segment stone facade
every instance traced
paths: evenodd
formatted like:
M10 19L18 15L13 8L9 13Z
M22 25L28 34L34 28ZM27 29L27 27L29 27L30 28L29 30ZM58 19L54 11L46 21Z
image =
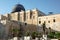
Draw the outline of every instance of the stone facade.
M59 28L60 24L60 16L59 18L60 14L56 14L54 15L50 15L46 16L38 17L38 26L42 26L40 25L43 24L45 21L46 23L46 27L49 28L49 27L54 30L56 31L60 31L60 26Z
M37 31L42 32L43 30L42 31L42 26L41 26L45 21L46 23L46 28L50 28L49 27L54 30L56 31L60 31L60 26L59 28L60 24L60 17L59 19L60 14L52 15L47 15L47 16L42 12L37 9L32 9L34 10L30 10L18 12L10 13L11 14L0 15L0 23L4 24L5 26L6 31L5 29L6 33L7 37L8 35L7 34L9 34L11 29L9 29L14 27L15 29L15 27L19 29L20 28L21 29L23 33L29 31L29 32L33 32Z

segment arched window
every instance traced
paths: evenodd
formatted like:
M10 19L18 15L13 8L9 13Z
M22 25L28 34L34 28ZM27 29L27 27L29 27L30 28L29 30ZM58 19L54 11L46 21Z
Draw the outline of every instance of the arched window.
M54 18L53 21L54 22L56 22Z
M50 21L47 22L50 23Z
M27 23L24 24L27 25Z
M39 21L39 24L41 24L41 21Z

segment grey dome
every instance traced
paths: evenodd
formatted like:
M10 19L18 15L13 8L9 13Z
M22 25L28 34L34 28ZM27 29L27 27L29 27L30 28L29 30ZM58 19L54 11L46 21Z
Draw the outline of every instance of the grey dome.
M20 12L21 10L25 11L25 10L24 6L20 4L16 4L13 9L12 12L12 13L16 12Z

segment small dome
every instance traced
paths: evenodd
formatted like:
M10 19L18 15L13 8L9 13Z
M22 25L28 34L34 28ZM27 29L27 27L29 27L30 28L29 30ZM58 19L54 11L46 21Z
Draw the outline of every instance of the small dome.
M16 4L13 9L12 12L12 13L16 12L20 12L21 10L25 11L25 10L24 6L20 4Z

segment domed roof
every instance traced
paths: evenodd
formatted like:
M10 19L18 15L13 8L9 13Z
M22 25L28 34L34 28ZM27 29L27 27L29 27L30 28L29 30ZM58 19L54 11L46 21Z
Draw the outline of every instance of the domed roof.
M21 10L25 11L25 10L24 6L20 4L16 4L13 9L12 12L12 13L16 12L20 12Z

